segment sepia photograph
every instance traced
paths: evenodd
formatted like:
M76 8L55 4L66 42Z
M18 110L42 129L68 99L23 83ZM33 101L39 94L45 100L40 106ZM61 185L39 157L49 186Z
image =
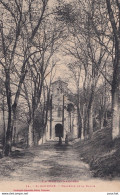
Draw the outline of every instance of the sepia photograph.
M120 192L120 0L13 0L0 0L0 192L44 192L48 191L57 192L65 191L70 192Z

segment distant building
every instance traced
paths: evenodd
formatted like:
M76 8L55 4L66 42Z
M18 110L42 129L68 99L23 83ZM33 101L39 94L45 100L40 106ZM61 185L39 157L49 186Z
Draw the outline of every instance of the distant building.
M56 140L59 136L63 137L63 139L64 141L67 134L72 136L72 138L76 138L78 137L77 118L77 111L76 107L74 103L74 96L70 90L68 88L68 84L64 82L60 79L59 79L51 84L51 105L49 110L48 119L46 130L46 140Z

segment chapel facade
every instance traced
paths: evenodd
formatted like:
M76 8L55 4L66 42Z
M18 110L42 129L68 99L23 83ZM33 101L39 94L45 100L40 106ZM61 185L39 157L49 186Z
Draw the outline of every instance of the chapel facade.
M67 134L68 135L72 136L73 139L78 137L78 131L77 112L76 106L74 103L74 96L70 90L68 88L68 84L63 81L60 79L59 79L51 84L51 105L49 110L47 126L46 127L46 140L58 140L58 137L61 136L63 141L65 140Z

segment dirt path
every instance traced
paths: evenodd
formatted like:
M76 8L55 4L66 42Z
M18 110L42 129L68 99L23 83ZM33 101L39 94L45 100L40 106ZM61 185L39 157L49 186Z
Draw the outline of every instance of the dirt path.
M7 158L4 158L0 160L1 165L0 170L0 180L9 180L28 181L43 181L70 181L87 180L91 178L91 173L89 169L89 166L82 161L79 156L79 152L78 154L75 149L74 150L72 146L64 146L66 145L58 146L56 142L51 142L45 144L41 146L35 147L31 149L27 150L22 153L14 154L12 158L11 157Z

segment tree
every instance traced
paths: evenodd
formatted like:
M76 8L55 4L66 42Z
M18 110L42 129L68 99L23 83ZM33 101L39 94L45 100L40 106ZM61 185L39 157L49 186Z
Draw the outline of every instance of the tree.
M72 131L71 126L71 114L74 110L74 105L71 103L70 102L67 106L67 110L69 114L70 122L70 133Z
M70 35L70 39L66 48L69 54L73 56L78 60L80 60L80 65L82 61L82 65L84 68L85 78L83 86L84 90L86 85L87 93L89 92L89 96L86 102L88 117L87 115L88 121L88 131L91 138L93 131L93 118L94 112L93 107L97 84L98 86L103 76L105 81L109 83L109 86L116 82L111 82L112 71L112 67L111 65L114 60L114 39L112 35L110 24L104 3L104 1L99 2L92 0L84 2L80 0L77 0L75 7L71 2L71 6L67 4L64 6L59 7L58 15L61 20L68 24L69 22L69 32L73 37L72 39ZM71 21L71 15L74 15L74 22ZM113 4L111 5L114 7L113 11L117 10ZM113 86L112 89L116 89ZM116 117L118 117L118 114L116 114ZM117 120L111 119L115 121ZM73 68L74 70L74 65ZM113 116L114 118L114 113Z
M119 99L120 85L120 4L119 0L115 0L114 2L109 1L111 0L106 0L106 2L109 18L113 34L113 41L115 53L114 56L113 71L112 88L112 114L113 112L112 119L112 135L113 139L119 136L120 134L120 103Z
M39 9L36 10L36 14L38 18L34 20L35 15L35 10L31 9L36 6L37 0L33 2L34 1L23 1L25 0L17 1L9 1L5 2L1 0L0 1L0 10L1 14L0 29L0 35L1 55L0 63L4 70L5 74L5 84L7 100L8 110L8 122L6 136L6 144L4 150L5 155L9 155L11 151L12 135L16 113L16 110L20 94L21 88L22 85L24 80L27 73L27 67L26 69L28 59L34 54L32 53L37 53L37 51L35 51L29 54L27 53L30 48L32 48L32 42L40 26L44 16L45 11L46 11L48 0L42 0L39 8ZM16 73L17 79L17 85L16 92L14 92L14 100L13 102L11 80L13 76L13 73ZM20 60L18 59L21 58L21 62L16 62L16 59ZM19 63L18 69L15 65L15 64ZM22 51L25 49L24 53L20 52ZM22 44L22 43L24 43L24 49ZM33 20L35 21L33 23L32 20Z
M108 70L110 66L111 70L111 78L109 79L105 76L103 71L102 70L102 74L107 82L111 85L112 97L112 129L111 133L113 139L119 136L120 129L119 109L119 72L120 56L119 58L120 44L120 2L117 0L113 1L107 0L105 5L105 1L97 2L98 1L93 1L91 0L91 9L95 11L90 12L92 13L91 15L89 11L90 24L91 28L94 33L94 36L99 44L102 45L111 58L109 65L107 66L107 70ZM104 35L105 39L103 41L102 39L102 35ZM107 45L106 43L107 39L109 41Z
M33 47L32 46L32 50L37 51L35 50L40 51L31 56L27 63L28 65L28 75L25 80L24 84L24 88L26 97L28 103L29 111L29 136L28 140L29 142L29 146L32 146L34 143L35 132L34 125L35 114L39 107L41 102L41 98L48 102L47 103L48 105L49 99L50 91L48 88L47 96L47 100L45 99L46 97L44 94L44 90L45 82L50 76L57 62L57 59L53 61L53 58L58 49L61 45L62 41L64 37L63 34L63 30L59 28L59 25L57 25L56 20L47 18L42 22L41 27L36 34ZM44 103L46 102L43 102L43 112L45 112ZM46 120L44 126L43 130L46 126ZM45 120L47 117L47 111L46 112Z

